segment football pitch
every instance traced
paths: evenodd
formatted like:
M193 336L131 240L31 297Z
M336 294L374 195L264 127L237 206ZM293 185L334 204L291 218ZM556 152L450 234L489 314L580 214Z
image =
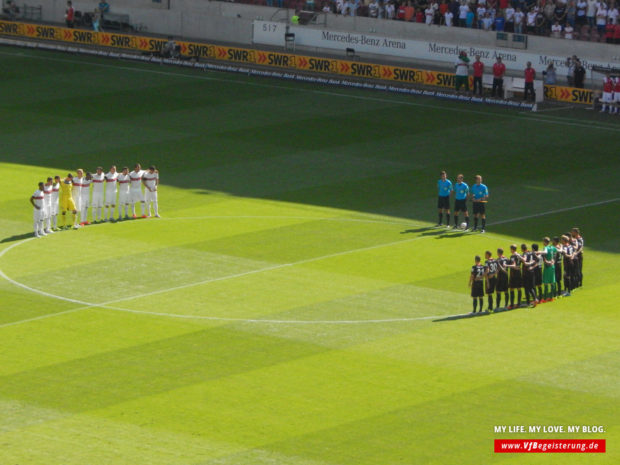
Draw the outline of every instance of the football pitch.
M620 464L620 288L619 284L620 119L582 110L558 109L536 113L216 73L4 47L0 49L0 174L4 187L0 202L0 465L181 465ZM563 233L579 225L585 238L584 286L572 296L532 308L470 318L469 275L474 255ZM137 163L156 165L160 172L159 207L162 218L100 224L33 239L30 196L47 176ZM469 183L480 173L490 190L486 235L436 228L437 179L444 168L452 181L461 172ZM606 439L607 453L494 454L495 439L577 439ZM564 427L564 431L529 433L529 426ZM496 432L500 426L524 426L524 433ZM571 424L583 429L568 434Z

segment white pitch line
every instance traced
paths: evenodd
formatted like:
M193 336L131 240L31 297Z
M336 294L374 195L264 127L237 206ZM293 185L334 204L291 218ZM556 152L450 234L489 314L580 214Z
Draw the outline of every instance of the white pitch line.
M82 305L82 307L70 310L0 325L1 328L31 321L39 320L63 314L96 307L132 313L138 313L186 319L196 319L220 321L231 321L255 323L292 324L343 324L366 323L379 323L413 321L442 317L446 315L412 318L386 319L376 320L327 320L321 321L303 320L236 319L232 318L184 315L134 310L109 306L111 304L174 291L225 280L234 279L250 275L304 264L350 254L403 244L436 236L417 236L413 238L354 249L288 263L275 265L245 272L210 279L188 284L108 301L101 303L91 303L56 295L30 287L9 277L0 269L0 276L9 282L28 291L52 298ZM561 209L552 210L535 214L489 223L489 225L504 224L542 216L620 201L620 197ZM33 239L29 238L18 242L0 251L0 259L10 250ZM216 217L203 216L192 219L224 218L235 218L226 216ZM256 217L249 216L249 218L260 218ZM190 219L188 216L182 219ZM272 218L283 218L275 216ZM307 219L317 219L311 217Z
M18 321L1 324L0 328L48 318L63 314L96 307L132 313L139 313L187 319L198 319L220 321L228 321L281 324L287 323L294 324L340 324L367 323L381 323L411 321L441 317L435 316L406 319L408 318L376 320L326 320L322 321L308 320L275 320L251 319L182 315L134 310L110 306L110 304L131 300L139 299L145 297L230 279L234 279L250 275L303 264L349 254L410 242L432 236L418 236L414 238L349 250L289 263L275 265L245 272L210 279L188 284L108 301L100 303L92 303L57 295L28 286L9 277L0 268L0 277L16 286L39 295L82 305L81 307L65 311ZM33 239L29 238L18 242L0 251L0 259L10 250Z
M88 308L94 308L99 307L115 311L137 314L141 314L180 319L216 321L247 323L280 324L303 325L316 325L314 324L328 325L373 324L418 321L439 318L446 318L459 315L439 315L408 318L394 318L380 319L358 320L288 320L266 319L255 319L193 315L171 314L172 313L144 311L122 308L105 305L96 305Z
M615 198L602 201L579 205L577 206L562 208L525 216L489 223L489 225L496 225L503 224L525 220L558 213L596 206L620 201L620 198Z
M135 67L114 65L107 63L98 63L80 60L63 59L55 57L27 55L23 53L16 53L0 52L1 55L35 58L42 60L71 63L86 64L92 66L153 74L188 78L206 81L233 83L240 85L268 88L291 90L291 91L326 95L366 101L374 101L388 104L412 106L436 109L455 112L488 115L496 117L513 118L513 115L493 112L425 103L386 98L365 96L332 91L322 91L304 88L300 86L296 87L219 78L215 78L198 74L188 74L181 72L164 71ZM573 123L567 121L538 118L527 116L519 118L522 120L543 122L549 124L583 127L596 130L620 132L620 128L602 125L598 122L591 124L577 122ZM139 64L149 64L147 63L135 63Z
M581 123L565 121L551 120L553 119L538 118L534 116L526 116L525 118L529 121L534 121L541 122L549 124L559 124L569 126L580 127L592 129L598 129L616 132L620 132L620 127L615 128L606 126L596 126L589 124L585 122Z
M571 105L567 105L565 106L556 107L540 110L537 109L536 113L551 112L559 111L568 109L572 109L575 107ZM520 112L518 113L523 114L527 115L531 114L531 110L527 112Z
M53 298L60 299L65 301L82 305L89 305L89 303L75 299L60 297L56 295L47 292L32 288L24 284L14 280L5 274L1 268L0 271L0 277L1 277L15 286L20 287L28 291L37 293L37 294ZM30 238L15 243L4 249L0 253L0 259L9 251L14 248L18 246L27 243L35 238Z
M206 216L194 217L163 217L158 219L158 221L183 220L214 219L271 219L294 220L324 221L345 222L355 222L381 224L406 225L414 225L425 226L427 223L416 222L404 220L400 221L382 220L377 220L357 218L320 217L293 216L263 215L204 215Z
M80 307L64 311L41 315L36 317L0 324L0 328L2 328L19 325L25 323L27 323L46 319L60 315L77 312L89 308L93 308L93 305L88 305L86 306ZM57 296L53 296L51 297L58 298Z
M211 283L229 280L269 271L285 268L328 259L350 254L372 250L385 247L389 247L394 245L407 243L435 236L418 236L413 238L354 249L302 260L294 262L275 265L245 272L205 280L169 288L154 291L136 296L127 297L106 302L102 305L121 302L179 290Z

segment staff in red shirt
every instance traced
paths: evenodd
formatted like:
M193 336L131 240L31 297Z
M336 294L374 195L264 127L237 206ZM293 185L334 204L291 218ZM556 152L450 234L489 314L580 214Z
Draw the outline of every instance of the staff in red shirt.
M536 96L534 88L534 80L536 76L536 71L531 67L531 62L527 61L526 68L524 71L525 82L524 95L523 100L527 100L528 94L532 94L532 101L536 102Z
M493 79L492 96L495 96L497 90L497 95L499 98L503 98L503 80L506 70L506 66L504 65L500 56L498 56L496 62L493 66Z
M613 99L614 105L612 113L617 114L620 110L620 76L616 77L614 87Z
M73 28L74 26L74 9L72 5L72 1L69 0L67 3L67 8L65 16L66 24L68 28Z
M608 107L611 114L613 109L612 103L613 105L614 98L613 94L615 86L615 82L614 81L608 73L603 83L602 103L602 107L601 112L605 112Z
M480 60L480 56L476 54L475 58L475 62L473 64L473 94L475 95L478 89L478 95L482 97L482 79L484 71L484 64Z

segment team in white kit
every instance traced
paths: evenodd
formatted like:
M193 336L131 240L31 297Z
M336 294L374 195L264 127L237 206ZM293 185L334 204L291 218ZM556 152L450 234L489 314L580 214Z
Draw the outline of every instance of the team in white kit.
M114 164L105 175L102 167L98 167L94 174L77 168L75 177L68 176L72 183L70 193L75 209L79 215L79 225L89 225L88 209L92 208L91 216L94 223L113 221L140 217L145 218L153 216L159 218L157 193L159 182L159 173L155 166L150 166L148 170L142 170L138 162L131 172L126 166L119 174ZM53 178L48 177L46 183L40 182L30 201L33 206L34 237L42 237L59 230L58 224L59 204L59 192L62 188L60 175ZM140 203L140 215L136 213L136 205ZM63 219L68 207L63 207ZM70 195L63 191L63 196ZM115 207L117 215L115 220Z

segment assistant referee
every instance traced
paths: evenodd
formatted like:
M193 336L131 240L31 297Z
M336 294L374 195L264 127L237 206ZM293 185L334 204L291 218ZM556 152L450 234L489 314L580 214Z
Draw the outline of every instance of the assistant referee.
M451 193L453 189L452 183L447 177L446 171L441 171L440 175L440 179L438 181L438 220L437 227L442 226L443 214L444 212L446 215L446 225L450 228L450 206L449 202Z
M481 232L484 233L486 229L486 203L489 196L489 192L487 186L482 183L482 177L479 175L475 175L475 183L470 190L473 202L474 226L471 231L476 231L478 227L478 220L481 219Z

